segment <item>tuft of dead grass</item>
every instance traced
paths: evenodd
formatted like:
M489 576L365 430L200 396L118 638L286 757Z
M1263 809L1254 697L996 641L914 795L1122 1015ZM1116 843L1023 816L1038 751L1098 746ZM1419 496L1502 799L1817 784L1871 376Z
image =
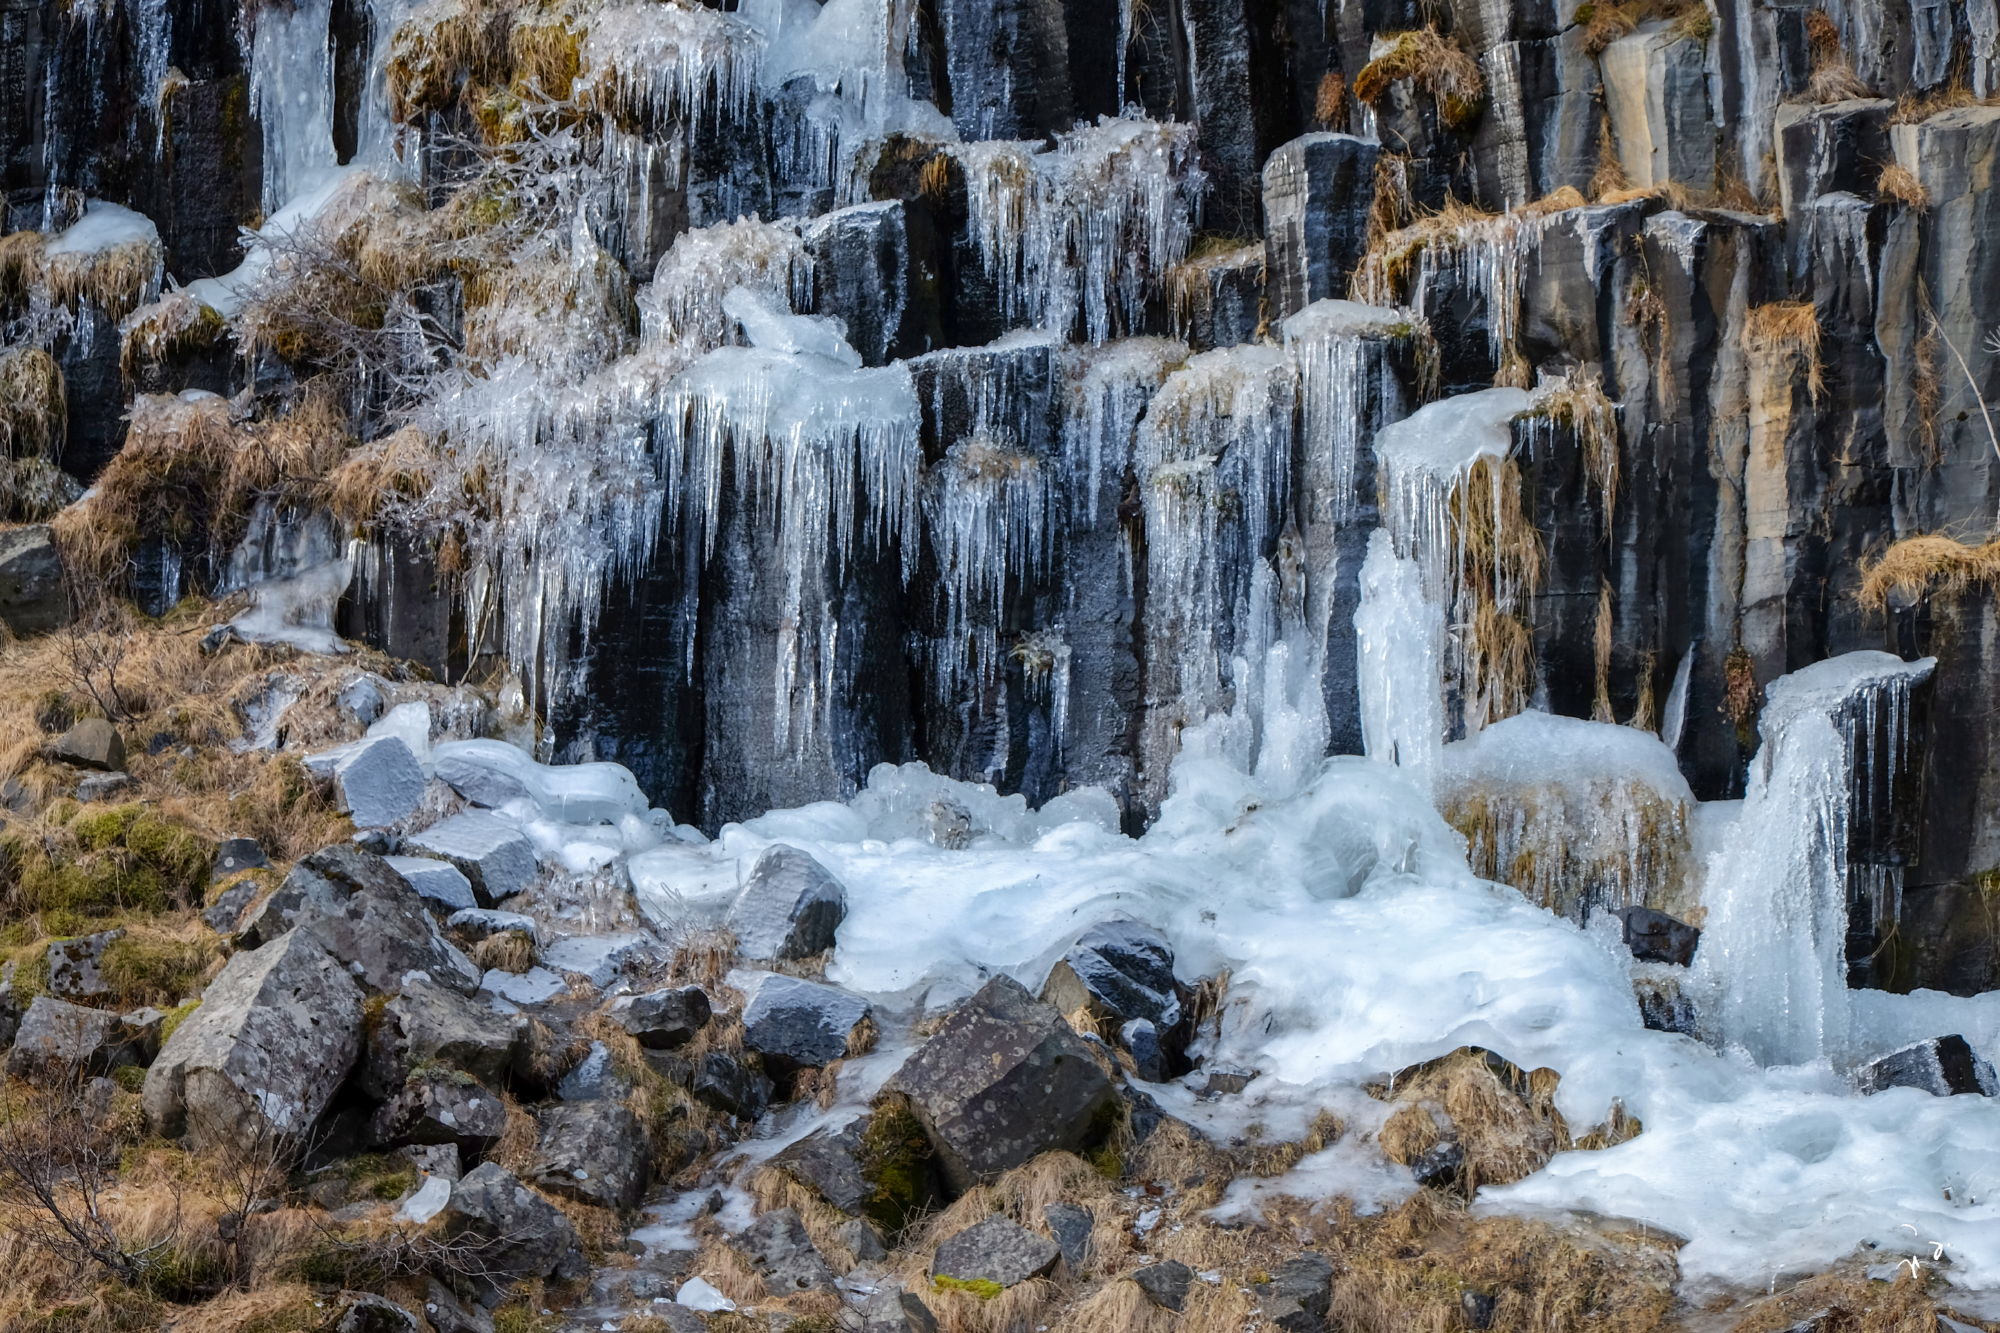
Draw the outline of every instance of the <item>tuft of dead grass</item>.
M1813 303L1809 301L1773 302L1748 310L1743 336L1745 350L1794 358L1805 374L1808 391L1813 402L1817 403L1824 388L1824 367L1820 356L1822 333Z
M1877 180L1877 194L1885 199L1892 199L1918 210L1927 209L1930 205L1930 199L1927 191L1915 174L1900 164L1892 162L1884 167Z
M1883 610L1892 596L1908 604L1938 594L1955 596L1973 588L1990 588L2000 584L2000 537L1979 546L1970 546L1939 533L1904 539L1891 545L1879 558L1865 565L1858 595L1863 605L1873 610Z
M1322 130L1345 133L1348 129L1350 120L1345 77L1339 70L1330 70L1322 76L1316 90L1314 118Z
M1476 60L1430 24L1421 29L1382 36L1389 48L1365 66L1356 77L1353 90L1357 100L1372 104L1380 101L1396 81L1407 80L1435 98L1442 121L1453 129L1465 128L1477 119L1484 103L1485 77Z

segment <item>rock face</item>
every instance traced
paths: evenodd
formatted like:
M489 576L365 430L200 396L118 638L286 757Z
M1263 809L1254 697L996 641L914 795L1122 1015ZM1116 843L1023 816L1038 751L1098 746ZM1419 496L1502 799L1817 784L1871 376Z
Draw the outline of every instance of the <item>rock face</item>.
M946 1184L956 1193L1050 1150L1077 1151L1106 1132L1115 1097L1112 1084L1088 1046L1053 1008L1038 1003L1018 983L1001 975L960 1006L890 1081L890 1088L906 1095L936 1153Z
M469 1076L450 1070L430 1069L412 1074L403 1086L378 1108L370 1123L370 1140L381 1146L428 1145L453 1145L467 1157L483 1154L497 1142L506 1127L506 1109L498 1097Z
M1378 145L1346 134L1310 134L1279 147L1263 166L1263 202L1266 230L1266 268L1274 320L1291 316L1317 300L1347 295L1347 279L1360 259L1368 232L1367 217L1374 202L1374 176Z
M11 634L20 637L51 631L68 623L71 612L59 553L48 525L31 525L0 532L0 620Z
M1962 1036L1950 1035L1917 1043L1877 1060L1860 1071L1855 1081L1864 1093L1873 1093L1896 1087L1917 1088L1937 1096L1972 1095L2000 1096L2000 1084L1992 1067L1973 1050Z
M869 1014L868 1002L835 988L776 973L761 974L748 990L743 1013L746 1047L762 1054L774 1070L785 1072L807 1066L823 1066L846 1055L850 1032Z
M632 1111L623 1102L601 1099L547 1106L539 1113L540 1139L536 1157L529 1170L531 1180L543 1188L597 1206L627 1211L637 1206L650 1179L651 1155L645 1131Z
M124 769L126 758L123 740L112 724L100 718L92 718L76 723L58 739L55 745L55 757L72 764L104 771L120 771Z
M409 747L398 735L373 736L329 752L309 757L305 762L309 770L333 779L341 809L347 811L358 828L376 828L394 825L415 811L422 798L426 777Z
M614 1003L611 1011L615 1020L646 1049L669 1050L685 1044L710 1020L712 1010L706 993L696 986L660 990L636 996L624 997Z
M990 1282L1006 1288L1050 1273L1062 1255L1058 1245L1029 1231L1003 1215L996 1214L947 1239L937 1250L930 1269L935 1276L952 1278L964 1282Z
M488 907L533 885L539 871L532 846L517 828L490 814L474 811L450 818L408 840L412 844L452 864L468 879L480 905Z
M155 1131L173 1138L190 1131L204 1139L231 1137L245 1143L271 1133L300 1134L312 1128L355 1061L360 1041L362 993L355 983L309 932L293 930L259 949L234 956L204 993L201 1005L177 1026L146 1075L142 1097L147 1116Z
M834 1274L808 1236L798 1213L786 1207L763 1214L735 1243L735 1247L748 1258L770 1294L777 1297L833 1288Z
M589 1269L573 1225L560 1211L522 1184L519 1179L496 1164L487 1162L464 1176L455 1185L443 1216L447 1231L476 1249L479 1270L500 1290L516 1279L553 1277L573 1281Z
M728 924L737 937L739 953L749 960L800 959L820 953L834 946L837 927L846 914L845 888L807 853L781 844L765 851L754 865L729 915Z

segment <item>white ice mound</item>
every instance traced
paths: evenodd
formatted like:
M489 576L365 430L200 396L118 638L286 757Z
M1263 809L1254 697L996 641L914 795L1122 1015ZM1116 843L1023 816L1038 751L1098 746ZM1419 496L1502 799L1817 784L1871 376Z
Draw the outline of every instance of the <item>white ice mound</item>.
M529 801L545 818L567 824L584 825L619 822L624 815L645 813L648 801L631 772L619 764L603 762L560 766L541 765L508 743L492 740L445 742L430 752L436 774L473 803L498 809L517 801Z
M746 287L731 288L723 298L723 310L740 324L754 347L793 354L809 354L823 357L851 369L861 369L863 359L846 340L845 322L833 317L796 315Z

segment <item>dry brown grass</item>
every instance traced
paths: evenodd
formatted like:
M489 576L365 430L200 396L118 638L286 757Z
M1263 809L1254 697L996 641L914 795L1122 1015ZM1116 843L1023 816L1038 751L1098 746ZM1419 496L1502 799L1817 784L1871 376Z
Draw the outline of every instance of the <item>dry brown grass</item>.
M1885 199L1892 199L1919 210L1926 209L1930 206L1930 199L1927 191L1915 174L1900 164L1892 162L1882 169L1877 182L1878 195Z
M1844 59L1837 58L1826 61L1813 70L1809 77L1805 95L1806 100L1818 103L1831 103L1872 98L1874 92L1859 77L1851 64Z
M0 237L0 318L16 318L28 307L32 293L41 281L46 238L39 231L19 231Z
M1962 79L1955 79L1943 87L1927 94L1907 93L1898 98L1896 107L1890 117L1890 124L1911 124L1920 123L1945 111L1967 106L1986 105L1987 101L1974 94Z
M214 309L184 292L168 292L155 301L132 312L121 324L121 370L128 383L134 380L146 362L155 362L200 349L219 349L230 338L227 324Z
M1798 368L1804 371L1809 395L1816 404L1824 388L1824 368L1820 355L1822 333L1813 303L1808 300L1770 303L1748 310L1743 337L1746 350L1795 358Z
M1472 627L1463 649L1462 677L1468 689L1467 705L1489 723L1511 716L1525 706L1533 690L1535 673L1532 631L1522 618L1542 580L1545 552L1542 538L1525 506L1523 477L1518 462L1510 459L1477 461L1454 490L1448 503L1460 557L1459 602Z
M440 462L436 447L413 425L350 453L327 477L328 498L331 509L344 520L363 525L376 518L385 500L394 495L415 499L429 492Z
M1316 89L1314 119L1323 131L1346 132L1349 126L1346 80L1339 70L1331 70L1323 75Z
M1641 23L1657 19L1671 21L1677 36L1705 42L1713 35L1713 21L1705 5L1698 0L1590 0L1576 9L1575 20L1586 25L1584 45L1589 55L1598 56L1612 43L1636 30Z
M67 418L64 380L59 365L46 350L26 346L0 351L0 455L10 460L28 457L59 458L65 441Z
M1892 544L1880 557L1864 566L1860 601L1873 610L1883 609L1892 595L1905 602L1914 602L1936 594L1955 596L1974 588L1990 588L2000 584L2000 537L1979 546L1969 546L1944 535L1934 534L1909 538Z
M1382 36L1390 48L1366 65L1354 80L1354 95L1360 102L1375 103L1388 93L1394 81L1406 80L1435 97L1441 119L1454 129L1468 126L1477 118L1485 98L1485 79L1477 61L1431 25L1421 29Z
M1624 170L1619 153L1614 129L1608 112L1600 116L1598 140L1598 165L1587 190L1592 199L1602 202L1617 202L1616 196L1631 189L1631 182Z
M1604 723L1615 722L1609 692L1609 682L1615 623L1612 592L1609 581L1601 579L1593 639L1595 674L1595 689L1592 720Z
M1464 1192L1468 1198L1483 1184L1509 1184L1537 1171L1557 1152L1573 1147L1568 1127L1552 1102L1560 1076L1548 1068L1525 1072L1486 1052L1469 1047L1398 1074L1388 1095L1399 1105L1378 1133L1377 1142L1389 1159L1407 1165L1451 1133L1464 1152Z
M74 310L84 298L96 303L114 323L123 320L156 290L162 274L163 252L158 243L133 241L92 252L43 253L42 276L52 302Z

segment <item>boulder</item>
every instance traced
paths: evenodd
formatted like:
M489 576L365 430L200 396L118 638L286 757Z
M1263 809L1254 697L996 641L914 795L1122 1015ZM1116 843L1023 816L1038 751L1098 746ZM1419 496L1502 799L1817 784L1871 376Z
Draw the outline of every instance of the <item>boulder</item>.
M72 616L59 553L48 525L31 525L0 532L0 621L14 637L47 632L68 624Z
M480 982L480 992L512 1006L531 1007L543 1005L567 991L568 986L562 977L541 967L534 967L524 973L511 973L492 968L485 973Z
M495 1333L492 1316L473 1303L466 1301L444 1284L433 1277L428 1279L424 1311L435 1333Z
M426 780L419 762L401 736L378 735L305 758L307 770L332 779L340 806L359 828L381 828L396 824L415 812L422 800Z
M114 941L124 938L126 930L119 928L108 931L54 941L47 948L48 977L47 988L50 994L66 1000L80 1000L106 994L110 988L101 975L100 967L105 949Z
M610 1008L613 1019L643 1047L655 1050L673 1049L691 1040L710 1019L712 1012L708 997L699 986L663 989L636 996L622 997Z
M1462 1146L1455 1140L1443 1140L1424 1152L1409 1164L1412 1175L1418 1185L1445 1191L1456 1189L1463 1178L1464 1154Z
M1083 1008L1097 1021L1119 1026L1135 1018L1147 1019L1161 1033L1180 1023L1180 1006L1173 972L1174 956L1171 946L1159 931L1133 920L1111 920L1089 928L1053 968L1042 990L1042 1000L1067 1016Z
M846 914L845 888L811 856L796 848L780 844L767 849L758 859L730 910L727 924L737 937L739 955L749 960L798 959L812 956L834 947L837 927Z
M1918 1088L1935 1096L1970 1094L2000 1097L2000 1084L1991 1065L1974 1051L1961 1035L1948 1035L1912 1044L1873 1062L1860 1071L1855 1080L1864 1093L1872 1094L1894 1087Z
M111 723L99 718L89 718L74 724L55 742L54 751L55 757L70 764L109 772L124 771L126 759L124 742Z
M832 1290L835 1275L810 1239L797 1212L788 1208L767 1212L731 1244L746 1257L772 1297L783 1297L813 1290Z
M1004 1288L1050 1274L1062 1253L1056 1243L1029 1231L1002 1214L997 1213L947 1239L937 1250L931 1264L931 1275L966 1282L992 1282Z
M1267 1322L1290 1333L1325 1333L1331 1294L1332 1264L1322 1256L1308 1252L1278 1265L1269 1271L1269 1281L1253 1285L1253 1290Z
M345 1293L342 1298L346 1303L334 1327L334 1333L418 1333L423 1326L416 1316L383 1297L370 1294Z
M653 948L656 937L642 932L632 931L606 935L570 935L558 937L544 944L538 952L540 963L558 973L580 975L601 991L607 988L636 960Z
M771 1091L769 1079L759 1069L722 1051L712 1051L704 1055L695 1069L691 1089L694 1096L709 1106L742 1119L754 1118L768 1105Z
M823 1066L846 1055L850 1032L870 1014L868 1002L835 988L776 973L761 974L745 988L747 996L742 1015L745 1046L765 1056L767 1065L778 1074L802 1068Z
M481 906L490 906L533 885L539 872L533 846L516 826L497 816L479 811L469 811L446 820L409 839L409 843L451 863L466 876Z
M946 1184L956 1193L1051 1150L1080 1151L1104 1135L1115 1108L1116 1096L1110 1079L1089 1046L1054 1009L1036 1002L1020 984L1003 975L995 978L957 1009L890 1081L889 1089L904 1093L937 1154Z
M271 864L266 854L256 840L245 837L226 838L219 844L211 875L211 882L220 881L245 870L268 868Z
M1461 1306L1467 1327L1474 1330L1483 1330L1492 1327L1498 1301L1494 1295L1467 1287L1461 1290Z
M1193 1278L1193 1270L1182 1262L1167 1260L1150 1264L1135 1271L1131 1276L1152 1303L1170 1311L1178 1312L1183 1309L1186 1296Z
M473 1262L485 1278L502 1290L516 1280L555 1277L566 1282L578 1279L589 1270L578 1235L566 1216L504 1168L489 1162L464 1175L455 1185L443 1215L447 1234L466 1243Z
M355 982L309 931L293 931L259 949L234 955L203 995L201 1005L174 1030L147 1074L141 1099L153 1131L174 1138L192 1128L202 1140L232 1136L249 1143L272 1131L293 1135L311 1129L354 1063L360 1044L362 994Z
M412 1070L423 1065L438 1065L464 1072L489 1087L499 1087L512 1066L521 1037L520 1020L508 1017L426 977L409 977L399 994L387 1001L369 1032L357 1079L363 1091L378 1100L388 1098L404 1085Z
M37 995L19 1019L6 1065L9 1076L31 1079L46 1079L71 1074L103 1075L115 1067L145 1063L158 1048L159 1011L141 1010L126 1018L109 1011L83 1007L46 995Z
M567 1102L583 1102L606 1099L620 1100L630 1095L633 1089L631 1081L615 1068L609 1049L601 1042L593 1042L584 1058L561 1079L558 1088L558 1097Z
M447 927L461 932L469 939L477 941L511 931L525 934L532 943L538 938L537 927L532 917L523 914L473 907L453 912L447 919Z
M851 1216L860 1216L875 1194L875 1186L866 1178L864 1166L864 1140L871 1118L863 1116L837 1129L821 1127L773 1156L770 1164L812 1188L827 1203Z
M438 983L470 996L480 988L480 972L460 950L446 939L414 890L384 859L355 848L336 846L317 852L300 862L277 892L251 914L239 934L239 943L253 948L277 926L308 931L372 993L396 994L409 972L422 971Z
M1644 962L1663 962L1685 967L1691 964L1701 933L1699 929L1653 909L1642 907L1620 909L1624 942L1635 959Z
M588 1204L625 1211L637 1207L650 1180L651 1155L647 1135L636 1115L621 1101L602 1099L550 1105L539 1110L540 1138L536 1156L529 1170L530 1179L542 1188Z
M457 867L445 860L424 857L390 856L385 859L388 865L404 878L422 899L448 910L476 909L477 902L469 880Z
M260 888L254 880L246 880L223 891L201 914L202 920L212 930L221 935L235 935L238 931L246 910L256 901Z
M379 1107L369 1122L370 1141L377 1146L430 1145L455 1145L462 1154L475 1157L488 1151L506 1129L506 1109L498 1097L469 1076L454 1070L431 1068L412 1073L405 1085Z
M1316 301L1347 295L1348 279L1365 249L1374 197L1374 175L1379 146L1370 141L1339 133L1314 133L1275 148L1262 168L1262 186L1266 228L1265 257L1272 323L1287 318Z
M1089 1209L1070 1203L1057 1202L1044 1205L1044 1220L1072 1274L1082 1276L1089 1258L1095 1219Z
M895 1286L888 1286L877 1291L866 1300L861 1309L862 1333L937 1333L938 1321L919 1297Z

